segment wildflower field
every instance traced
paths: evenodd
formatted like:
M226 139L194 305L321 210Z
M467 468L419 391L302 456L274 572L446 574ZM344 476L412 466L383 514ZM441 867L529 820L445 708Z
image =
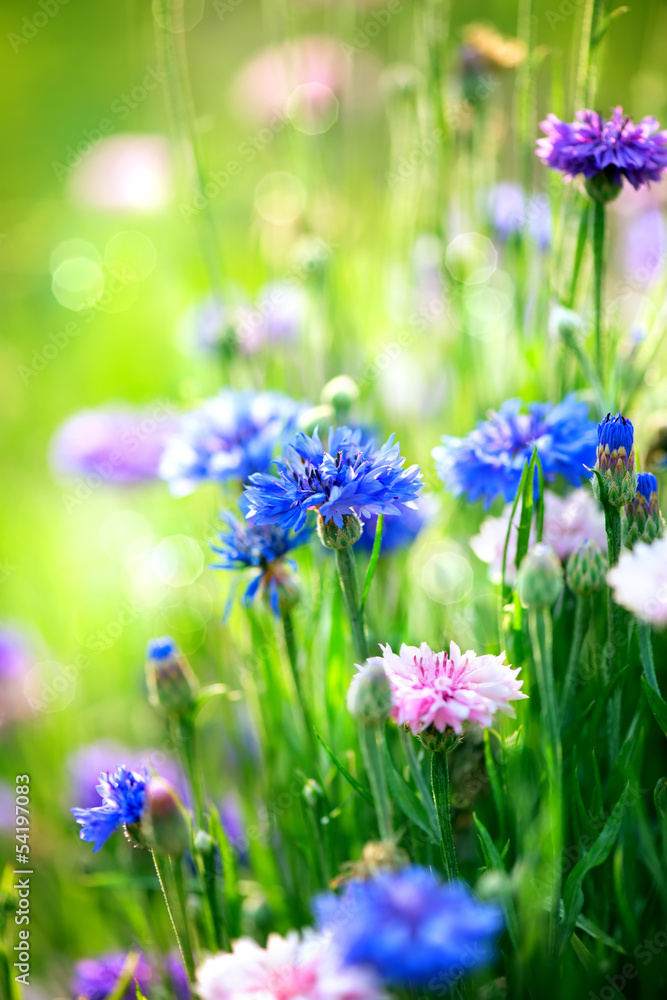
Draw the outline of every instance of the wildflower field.
M616 7L608 0L127 0L6 2L0 11L5 149L0 200L2 488L0 514L0 1000L611 1000L667 997L667 543L659 496L667 486L667 129L667 5L661 0Z

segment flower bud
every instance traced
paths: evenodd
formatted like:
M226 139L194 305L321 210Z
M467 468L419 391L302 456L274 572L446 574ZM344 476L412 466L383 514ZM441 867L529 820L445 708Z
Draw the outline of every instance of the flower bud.
M587 193L592 200L604 204L614 200L620 195L623 185L614 179L617 171L613 166L600 171L591 177L585 180L584 185Z
M297 426L299 430L310 436L320 426L328 426L333 423L335 415L333 407L329 405L319 405L321 406L311 407L301 412L297 420Z
M571 555L567 564L566 574L567 582L573 592L580 596L589 596L602 590L605 586L608 563L606 556L594 540L583 540Z
M635 495L637 486L637 477L635 469L634 433L633 424L623 417L619 411L613 418L609 412L604 420L598 425L597 459L591 483L595 497L604 505L620 508L629 503Z
M167 714L183 715L192 708L199 693L199 684L187 660L170 637L163 637L149 641L147 649L146 672L150 703Z
M626 517L624 525L624 542L627 547L631 548L640 541L650 544L657 538L662 538L664 533L664 522L659 508L658 495L658 486L656 477L650 473L640 473L637 477L637 490L634 497L625 507Z
M297 573L284 561L279 560L266 570L261 585L261 593L265 606L275 614L282 614L291 612L301 600L303 595L303 586Z
M371 660L361 667L360 671L353 679L348 690L347 701L348 710L353 718L364 726L377 726L383 724L389 716L393 702L390 683L381 661L377 662Z
M322 544L331 549L344 549L356 543L361 536L363 529L361 521L355 513L343 515L343 528L338 528L332 519L326 522L322 515L318 515L317 532Z
M174 857L180 857L189 846L189 829L183 808L172 785L162 777L152 777L146 788L144 810L142 814L141 825L142 837L149 846L160 853Z
M214 842L210 834L204 830L199 829L194 838L194 846L196 851L203 854L208 854L213 850Z
M454 731L451 727L446 727L442 733L432 725L422 730L418 735L420 740L425 748L435 753L442 752L447 752L455 748L461 741L462 737Z
M355 382L350 376L344 375L339 375L328 382L321 391L321 400L323 404L327 404L333 408L337 416L346 413L359 396L359 390Z
M548 545L544 543L537 543L529 549L518 570L517 577L517 588L520 600L523 606L528 608L551 607L559 597L563 589L563 568L554 550Z

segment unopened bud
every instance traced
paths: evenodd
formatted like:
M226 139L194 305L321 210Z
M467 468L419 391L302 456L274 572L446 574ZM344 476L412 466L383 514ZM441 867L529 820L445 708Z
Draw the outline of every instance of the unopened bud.
M149 641L147 651L146 672L150 703L167 714L183 715L192 708L199 693L199 684L187 660L170 637L163 637Z
M605 204L616 199L620 194L623 186L615 179L618 172L616 167L611 166L600 171L591 177L586 179L584 183L586 191L591 199L597 202Z
M461 741L461 736L454 731L451 727L447 727L441 732L432 725L419 732L418 736L424 747L434 753L447 752L458 746Z
M517 588L520 601L524 607L551 607L557 600L563 589L563 569L558 557L552 548L544 543L537 543L529 549L518 570L517 577Z
M146 788L144 809L141 821L141 833L146 843L159 853L175 857L181 856L189 846L189 829L183 808L172 785L162 777L152 777Z
M625 507L626 517L624 524L624 544L631 549L638 542L644 542L649 545L657 538L662 538L664 533L664 522L659 508L658 491L658 485L656 477L650 473L640 473L637 477L637 486L635 496Z
M591 483L595 497L604 505L620 508L629 503L635 496L637 485L637 475L635 469L634 431L632 423L619 413L612 417L610 412L598 426L597 459Z
M331 549L344 549L356 543L362 535L363 526L359 518L355 513L343 515L343 524L342 528L336 527L333 518L326 522L322 515L318 515L317 532L322 544Z
M321 395L322 403L331 406L338 416L341 412L346 413L359 396L359 390L355 382L350 376L344 375L339 375L329 381L322 390Z
M318 427L329 427L334 421L335 415L333 407L329 405L322 405L309 408L301 412L297 420L297 426L299 430L311 436Z
M567 582L573 592L580 596L589 596L602 590L605 585L608 566L607 558L595 541L591 540L583 540L571 555L567 564L566 574Z
M364 726L378 726L386 721L392 709L393 701L390 683L383 666L382 662L379 658L368 661L353 678L348 691L347 700L347 707L352 717Z

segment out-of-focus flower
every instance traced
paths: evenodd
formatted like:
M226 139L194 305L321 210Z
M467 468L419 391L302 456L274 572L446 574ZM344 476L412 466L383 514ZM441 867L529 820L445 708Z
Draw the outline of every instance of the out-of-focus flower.
M199 694L199 683L188 661L172 638L165 636L148 641L146 656L146 675L149 698L153 707L168 715L172 714L182 716L191 711Z
M566 123L551 113L540 126L547 136L537 141L537 154L546 165L561 172L569 179L581 174L585 177L588 194L596 200L604 201L613 200L620 192L625 178L636 190L650 181L660 181L667 166L667 132L661 132L659 124L654 117L646 117L636 124L617 105L608 119L591 110L577 111L575 122Z
M95 475L111 483L130 484L157 477L160 461L167 442L177 427L173 409L159 402L143 410L117 407L105 407L81 411L66 420L56 433L52 441L50 458L53 469L61 474L82 476Z
M664 524L659 505L657 477L650 473L639 473L637 477L637 489L634 497L625 507L626 516L624 524L624 542L630 548L639 541L650 544L657 538L661 538L664 533Z
M268 392L236 391L225 389L207 401L197 410L182 416L177 433L170 439L160 462L159 475L169 482L171 492L178 497L192 493L203 481L245 480L254 473L266 470L271 462L277 443L291 433L300 408L292 399L278 393Z
M206 959L197 971L197 992L201 1000L258 1000L261 996L265 1000L381 1000L382 990L373 972L363 967L343 967L329 946L329 940L308 930L301 936L293 930L284 938L276 934L270 934L265 948L261 948L253 939L245 938L234 942L231 953L222 953Z
M306 299L304 291L295 284L287 281L276 281L267 284L260 290L254 307L244 310L238 317L236 328L236 335L239 348L245 353L252 353L265 345L274 345L280 343L288 343L296 340L303 326L306 309Z
M391 686L381 658L376 658L372 661L367 661L353 678L348 690L347 701L347 708L353 718L364 726L375 726L383 724L390 715L393 702Z
M76 963L75 973L71 986L73 996L80 1000L105 1000L113 993L118 981L126 966L128 955L124 953L114 953L95 959L83 959ZM139 955L136 966L126 989L123 993L121 1000L135 1000L137 983L143 995L149 996L155 979L149 963L143 955Z
M96 788L101 772L109 772L118 760L124 760L129 768L140 773L145 769L150 773L154 771L167 780L174 786L183 802L189 804L189 790L185 776L174 757L168 757L160 750L146 749L142 750L130 749L110 740L101 740L77 748L67 759L67 769L70 781L69 789L70 801L76 801L84 808L93 808L99 804L99 794Z
M149 779L146 770L142 774L132 771L121 765L112 773L102 773L97 790L102 800L102 805L92 808L76 808L70 809L77 823L81 824L80 839L94 844L93 851L97 853L119 826L130 826L139 822L144 805L146 785Z
M174 788L165 779L151 776L145 788L141 821L141 839L153 849L172 858L180 858L188 848L190 843L190 831L183 807Z
M585 467L593 464L595 453L595 424L588 420L586 403L577 401L575 394L569 394L560 404L536 403L525 405L518 399L510 399L465 438L442 437L442 445L432 451L440 477L454 496L465 495L470 503L482 497L487 508L498 495L509 501L514 499L525 462L536 446L542 466L545 482L551 482L560 474L573 485L579 486L586 475Z
M300 115L313 124L330 121L338 100L349 107L367 107L377 100L377 73L374 60L366 54L354 61L347 60L339 40L323 35L306 36L263 48L253 56L236 77L232 90L232 106L234 111L259 122L273 123L277 132L281 127L281 122L289 117L294 99L298 97Z
M247 865L249 861L248 844L248 838L246 834L238 796L233 791L226 794L220 804L220 819L226 836L233 851L237 852L239 860L242 865Z
M177 339L180 347L186 353L216 353L226 344L232 345L236 343L236 320L240 307L235 307L223 301L214 294L187 308L180 318L177 327Z
M461 974L489 963L495 956L497 939L503 927L502 911L495 905L478 902L467 887L458 882L442 883L430 870L417 866L410 866L396 872L383 872L366 881L354 881L347 884L341 897L328 892L316 898L314 905L318 926L330 933L345 962L353 968L361 967L375 970L386 983L395 986L416 986L428 984L430 980L453 983Z
M173 170L170 149L166 138L159 135L120 134L103 138L75 164L69 179L69 191L75 201L90 207L110 211L159 212L171 202L173 191Z
M28 632L17 624L5 621L0 623L0 726L9 721L16 721L32 713L24 689L25 677L35 663L35 645Z
M634 216L622 230L620 244L622 252L622 267L630 288L638 290L643 289L657 279L664 272L667 255L667 232L661 211L656 207L652 207Z
M463 35L463 49L462 54L465 67L473 67L479 72L489 69L511 69L519 65L525 60L527 53L526 46L520 39L504 36L493 27L489 25L478 23L471 23L464 28Z
M586 486L561 497L550 490L545 490L544 507L543 540L553 548L561 560L565 561L585 539L589 539L605 550L607 542L603 511ZM470 546L480 560L489 564L489 580L496 585L501 582L503 553L510 521L512 505L508 504L500 517L487 516L481 526L479 534L470 539ZM514 521L510 534L506 565L506 581L511 584L515 578L515 561L518 532L518 520ZM531 543L535 541L535 523L531 529Z
M434 653L425 642L418 647L402 645L399 653L394 653L389 645L382 647L384 656L369 658L368 663L382 665L390 682L393 700L392 717L399 725L407 725L415 736L432 727L441 734L448 728L460 734L464 720L477 723L483 727L490 726L496 713L500 711L511 717L516 716L511 702L528 697L520 691L523 681L516 678L521 668L512 669L505 661L505 654L479 656L470 650L463 653L452 640L449 651Z
M343 528L343 518L351 514L364 518L379 514L400 515L406 507L414 507L420 491L421 472L416 465L403 470L404 460L400 455L400 444L394 444L393 436L377 451L372 440L362 441L362 431L342 427L330 429L327 450L322 444L316 430L311 438L300 432L295 441L276 462L278 477L261 474L252 476L246 490L249 512L258 524L278 524L298 530L305 524L308 510L316 508L324 522L333 521L338 530Z
M306 542L311 533L307 528L295 533L278 525L259 525L247 520L241 520L228 510L219 515L227 528L218 535L218 545L211 545L212 549L222 557L221 562L213 564L212 568L226 570L258 569L259 573L252 578L245 591L243 603L247 606L251 604L258 592L264 595L276 615L280 614L281 604L294 587L293 561L284 559L287 553ZM242 513L248 512L244 497L240 504Z
M571 555L567 563L566 576L568 584L573 592L577 595L587 597L602 590L605 584L608 567L608 561L600 546L593 540L583 540Z
M643 542L636 544L632 550L622 549L617 565L610 569L607 576L608 583L613 589L615 602L630 611L640 619L662 629L667 623L667 538L664 537L649 545Z
M604 505L620 508L624 506L634 498L636 492L637 478L635 466L634 431L632 423L619 412L613 418L610 413L598 425L597 457L594 474L591 480L594 495Z
M502 240L507 240L510 236L527 231L532 237L540 250L544 251L549 248L551 240L551 214L547 195L532 195L527 199L521 186L512 182L501 182L491 189L488 201L488 206L492 225L497 236Z
M522 605L527 608L544 608L551 607L561 595L564 585L564 571L561 563L551 546L543 542L539 542L530 547L517 572L517 591Z
M0 781L0 829L10 833L13 839L16 826L16 811L15 790L3 781Z
M177 952L173 952L164 958L164 969L166 973L168 981L174 993L176 1000L191 1000L192 994L188 977L180 956Z
M433 497L425 496L416 501L416 508L406 508L400 518L394 517L384 518L381 548L381 554L386 554L411 545L432 517L434 505ZM358 544L366 550L371 551L374 545L377 526L377 514L373 516L363 522L363 531Z

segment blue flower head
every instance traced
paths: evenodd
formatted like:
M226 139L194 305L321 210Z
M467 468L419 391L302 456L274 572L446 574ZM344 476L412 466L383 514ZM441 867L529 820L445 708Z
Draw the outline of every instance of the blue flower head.
M631 548L638 540L650 544L657 538L662 538L664 534L664 522L659 508L658 485L656 477L650 473L639 473L637 477L636 492L633 498L625 507L626 517L624 524L624 543Z
M73 808L71 811L77 823L81 824L80 839L94 844L93 851L97 853L119 826L134 824L140 821L145 801L145 791L149 778L146 770L141 773L129 770L123 766L119 766L114 773L102 773L97 790L102 799L102 805L91 808Z
M310 535L308 528L295 532L275 524L261 525L248 520L241 520L230 511L221 512L221 517L226 527L218 536L219 545L212 545L212 549L221 556L221 561L213 565L213 569L234 570L258 569L258 573L247 586L243 599L246 606L250 606L259 590L265 591L274 614L278 615L280 610L280 596L285 587L289 586L293 561L284 559L288 552L306 542ZM243 514L247 514L247 503L244 496L239 505Z
M246 480L251 474L268 469L278 443L293 432L299 406L291 399L278 393L269 392L235 391L226 389L204 403L201 408L182 417L179 429L169 441L161 458L159 475L169 482L172 493L180 497L190 493L204 481Z
M440 477L454 496L465 495L470 502L483 498L486 509L498 495L509 503L516 494L525 462L536 446L546 483L561 475L573 485L578 486L586 476L586 470L595 460L596 425L588 419L586 403L577 401L575 394L570 394L559 404L533 403L526 406L520 399L510 399L465 438L443 437L441 445L432 451Z
M614 417L609 412L598 426L595 472L591 481L595 495L603 504L619 508L631 502L636 494L637 476L635 469L634 431L632 423L619 412Z
M383 873L369 880L350 882L340 897L327 892L314 900L314 907L318 928L332 932L334 945L346 964L362 964L372 966L386 983L397 987L426 985L431 979L442 977L445 982L458 976L461 969L468 971L488 963L494 959L497 939L503 927L502 912L497 906L478 902L467 887L458 882L442 883L430 870L417 866L409 866L397 872Z
M393 436L377 451L372 440L362 441L362 431L341 427L330 429L326 451L315 429L312 438L301 432L275 463L279 475L258 474L251 476L246 491L249 513L258 525L275 524L298 530L305 524L308 510L317 509L324 522L333 521L337 528L343 528L343 517L354 513L363 520L375 514L401 514L407 506L413 508L421 490L421 470L415 465L403 470L404 460L400 455L400 444L394 444Z
M175 655L178 651L178 647L172 638L168 636L149 640L147 647L147 658L160 661L168 659Z

